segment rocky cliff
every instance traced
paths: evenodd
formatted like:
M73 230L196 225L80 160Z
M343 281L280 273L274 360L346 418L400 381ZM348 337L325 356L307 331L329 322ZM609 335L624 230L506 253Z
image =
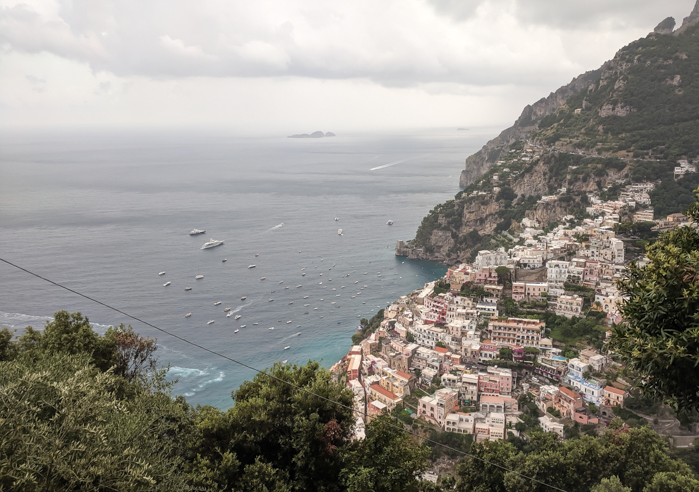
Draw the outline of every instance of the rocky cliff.
M672 31L673 19L662 21L655 32L626 46L600 68L577 77L569 84L525 109L512 127L504 131L467 160L459 182L467 188L451 200L434 208L423 220L413 240L396 244L396 255L454 264L470 260L478 250L522 244L520 222L526 217L537 220L543 228L551 227L563 219L578 223L585 218L590 193L597 193L605 199L616 199L623 182L653 181L658 184L653 196L653 206L665 214L683 211L692 198L692 191L699 183L699 173L690 175L679 182L672 179L677 160L699 161L699 85L693 82L699 72L699 2L677 31Z
M525 140L537 127L538 122L544 117L554 112L571 96L580 92L598 79L603 68L587 72L575 78L568 84L531 105L527 105L513 126L501 132L496 138L491 140L479 151L466 159L465 168L461 173L459 185L463 187L467 186L482 174L505 153L509 151L512 144L518 141Z

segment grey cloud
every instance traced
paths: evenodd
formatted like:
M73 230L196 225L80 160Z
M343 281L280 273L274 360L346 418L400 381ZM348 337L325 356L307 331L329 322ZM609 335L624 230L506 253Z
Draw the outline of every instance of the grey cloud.
M35 76L30 74L25 75L26 80L30 83L33 91L40 93L46 91L46 80Z
M590 67L577 67L574 62L560 59L565 54L537 51L528 45L548 49L541 33L527 33L527 25L534 23L557 25L567 22L594 22L630 12L636 13L652 3L648 0L586 1L582 2L523 0L428 0L430 7L417 0L382 4L357 2L352 5L310 0L306 9L293 8L290 3L261 0L251 2L208 0L198 3L175 0L56 0L58 15L41 14L24 5L0 9L0 42L18 51L32 53L47 52L89 64L94 71L107 71L120 76L145 76L155 78L208 77L302 77L324 79L368 79L385 86L400 87L428 84L498 85L515 80L520 84L534 84L570 76ZM480 15L480 9L514 13L524 25L519 32L488 32L488 26L455 26L448 20L464 21ZM520 43L516 35L527 36L527 43ZM430 8L439 14L430 18Z

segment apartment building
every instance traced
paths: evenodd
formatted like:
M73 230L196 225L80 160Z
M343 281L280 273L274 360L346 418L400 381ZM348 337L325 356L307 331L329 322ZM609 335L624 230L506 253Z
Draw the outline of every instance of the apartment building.
M558 297L555 308L555 313L569 318L581 316L583 303L583 298L576 295L563 295Z
M604 405L611 406L623 406L624 399L626 394L623 390L610 386L606 386L604 389L604 397L603 401Z
M396 407L396 405L402 402L402 398L395 394L387 390L378 384L372 384L370 387L369 396L370 400L374 401L378 401L386 405L389 411Z
M475 417L468 413L456 412L448 414L445 420L445 431L463 434L474 434Z
M545 323L540 320L513 318L498 318L492 317L488 326L489 335L493 342L498 343L512 345L519 345L523 347L533 347L538 348L542 334L545 328Z
M444 423L448 414L454 412L458 407L458 391L447 388L438 389L432 396L426 396L421 398L418 403L418 413L419 417L429 420L435 423L440 427L444 427Z

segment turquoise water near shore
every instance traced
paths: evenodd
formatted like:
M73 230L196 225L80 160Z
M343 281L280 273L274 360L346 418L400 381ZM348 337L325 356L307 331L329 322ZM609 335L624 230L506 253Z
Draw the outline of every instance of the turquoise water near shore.
M446 271L443 265L394 257L395 241L412 238L423 216L434 206L454 196L465 157L477 150L493 133L490 129L463 131L440 129L409 133L353 134L321 139L289 139L278 137L237 137L220 132L120 132L11 134L0 137L0 253L2 257L208 347L261 369L281 360L302 363L316 358L327 368L346 353L360 317L368 318L399 296L413 291ZM130 324L143 335L158 338L160 362L170 365L169 377L178 380L173 389L192 403L230 407L230 392L255 375L249 370L213 356L0 263L0 325L20 329L30 324L38 329L53 312L62 309L87 314L99 332L116 323ZM200 246L210 238L225 240L224 246L201 251ZM193 228L206 229L206 234L192 237L187 234ZM236 314L226 318L225 306Z

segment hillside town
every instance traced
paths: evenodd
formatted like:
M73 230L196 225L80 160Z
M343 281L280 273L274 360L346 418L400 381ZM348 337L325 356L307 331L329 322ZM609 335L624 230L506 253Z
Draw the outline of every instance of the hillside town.
M617 200L603 201L594 193L590 194L589 218L577 222L573 216L564 217L561 224L547 232L535 220L526 218L520 222L516 246L478 252L473 262L449 268L444 277L398 299L370 321L363 320L347 356L330 369L354 392L357 419L356 436L362 438L364 423L383 413L402 415L405 423L413 422L441 432L471 435L475 442L521 436L532 424L565 438L567 429L582 427L588 430L608 422L622 409L632 382L620 377L609 378L609 372L620 366L603 347L611 325L621 321L619 305L623 298L615 285L629 263L624 242L615 232L623 207L651 206L648 193L654 188L652 183L631 184L622 189ZM557 325L562 321L591 318L596 322L591 336L567 339ZM680 213L651 225L656 229L681 225L687 218ZM647 212L633 215L634 223L654 221L650 207Z

